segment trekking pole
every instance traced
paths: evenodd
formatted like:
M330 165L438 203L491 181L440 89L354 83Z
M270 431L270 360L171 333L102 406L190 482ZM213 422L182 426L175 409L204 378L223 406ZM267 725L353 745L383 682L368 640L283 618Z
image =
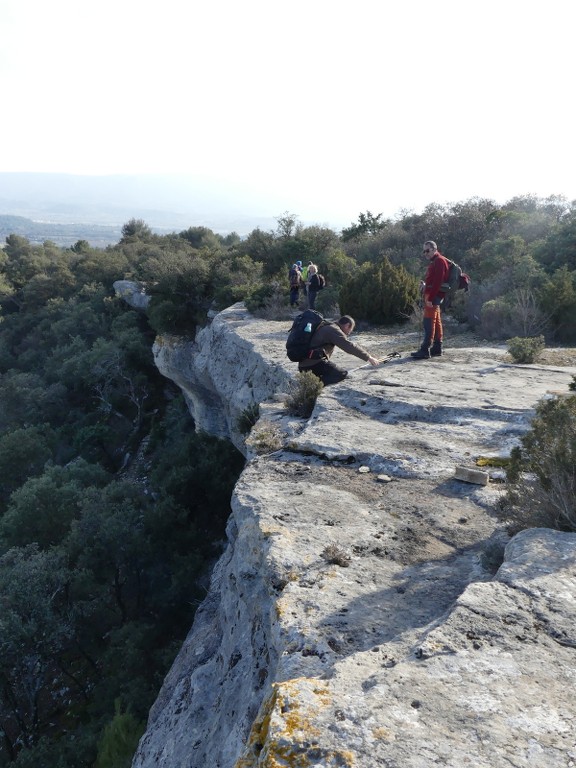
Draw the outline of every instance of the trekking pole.
M393 352L382 358L378 360L378 366L388 361L392 359L401 357L400 353L396 352ZM351 373L358 370L370 367L377 367L377 366L373 366L369 363L364 363L364 364L355 368L349 370L348 373Z

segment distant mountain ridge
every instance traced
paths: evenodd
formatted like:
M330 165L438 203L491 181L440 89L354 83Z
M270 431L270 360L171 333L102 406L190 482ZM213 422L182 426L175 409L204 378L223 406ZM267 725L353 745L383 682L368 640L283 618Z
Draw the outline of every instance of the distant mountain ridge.
M78 176L70 174L42 173L0 173L0 215L18 217L31 220L40 226L31 228L40 239L55 239L50 233L53 225L85 225L112 228L114 233L119 232L122 225L132 218L142 218L153 230L178 231L193 226L206 226L223 235L235 231L244 236L255 228L272 229L276 226L275 217L283 213L283 209L275 210L274 201L247 188L220 185L214 181L184 176L163 174L96 176Z

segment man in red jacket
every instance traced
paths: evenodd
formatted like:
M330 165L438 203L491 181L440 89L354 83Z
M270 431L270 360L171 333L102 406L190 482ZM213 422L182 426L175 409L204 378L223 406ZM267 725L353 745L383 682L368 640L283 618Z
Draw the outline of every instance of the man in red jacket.
M433 356L442 356L443 329L441 318L441 305L445 295L441 288L448 278L449 265L446 259L438 250L435 242L430 240L424 243L423 254L429 261L423 288L424 313L423 317L424 339L419 350L410 354L414 359L428 359Z

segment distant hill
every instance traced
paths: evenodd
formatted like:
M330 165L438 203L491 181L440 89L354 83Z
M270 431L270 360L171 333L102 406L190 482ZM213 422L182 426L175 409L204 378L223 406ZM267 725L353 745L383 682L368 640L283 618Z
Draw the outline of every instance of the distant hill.
M192 226L207 226L217 233L226 234L233 231L244 236L257 227L267 230L276 228L276 217L284 212L275 201L244 187L221 186L213 181L175 175L151 175L77 176L69 174L0 173L0 215L2 239L8 226L21 227L19 231L10 231L40 242L48 238L61 245L71 245L79 239L87 239L93 246L117 242L122 225L132 218L142 219L154 230L163 233L182 230Z
M121 226L92 224L84 223L73 224L39 221L35 221L26 217L10 215L0 215L0 245L4 245L6 237L13 234L24 237L33 243L42 243L49 240L61 247L68 247L81 240L86 240L94 247L104 247L118 242L121 237Z

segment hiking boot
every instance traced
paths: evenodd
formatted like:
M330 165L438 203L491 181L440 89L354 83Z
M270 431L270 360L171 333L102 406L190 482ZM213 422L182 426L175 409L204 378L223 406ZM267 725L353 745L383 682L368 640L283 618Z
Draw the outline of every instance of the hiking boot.
M430 349L430 356L432 357L437 356L441 356L442 354L442 341L435 341Z
M431 357L430 350L426 347L422 347L417 351L410 354L413 359L428 359Z

